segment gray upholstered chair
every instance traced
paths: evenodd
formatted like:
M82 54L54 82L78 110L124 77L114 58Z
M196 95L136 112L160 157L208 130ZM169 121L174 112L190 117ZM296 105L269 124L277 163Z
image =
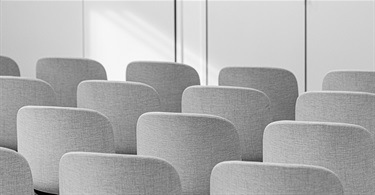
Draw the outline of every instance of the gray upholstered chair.
M58 106L71 107L76 107L77 96L76 95L77 91L77 87L80 82L86 80L107 80L106 72L103 66L99 63L93 60L88 59L62 58L44 58L39 60L38 61L36 67L36 77L43 80L47 82L52 86L56 93Z
M4 56L0 56L0 75L3 76L20 76L20 71L18 66L16 62L12 59L8 57Z
M60 195L86 194L95 195L103 195L107 194L116 195L123 195L127 194L136 195L177 195L181 194L181 185L178 173L173 166L164 160L152 157L132 155L114 154L107 154L80 152L71 152L64 154L60 161L59 171Z
M25 78L6 76L0 76L0 147L6 147L12 149L17 150L17 138L16 119L18 110L22 107L26 105L39 105L52 106L56 105L56 99L55 94L51 86L42 80L36 79Z
M338 177L331 171L325 168L317 166L271 163L249 162L244 162L228 161L220 163L214 167L211 176L211 195L229 195L233 194L240 195L278 194L293 195L320 195L324 194L339 195L343 195L343 187Z
M165 160L175 167L180 176L183 194L196 195L209 194L210 173L215 165L220 162L230 160L241 160L241 156L239 138L234 125L229 121L223 118L217 116L201 114L171 113L151 112L140 116L137 126L137 151L139 155L153 156L161 158Z
M271 102L271 112L273 117L273 121L282 120L295 120L295 106L296 100L298 96L298 86L297 81L293 73L287 70L278 68L258 67L228 67L221 70L219 74L219 85L234 86L245 87L257 89L265 93L269 98Z
M157 111L161 111L160 101L157 92L151 87L145 84L132 82L110 81L84 81L79 84L77 94L77 106L83 108L89 108L98 111L108 117L112 125L114 134L117 153L130 154L136 154L136 127L137 121L140 115L146 112Z
M362 92L375 93L375 71L366 71L344 70L335 70L337 71L332 71L330 72L324 77L322 86L323 90L336 91L355 91Z
M10 149L0 147L0 194L3 195L33 195L34 191L33 187L33 183L31 171L28 163L24 157L15 151Z
M187 65L171 62L157 62L140 61L136 62L133 62L128 65L126 71L126 81L132 81L139 82L147 84L153 87L159 94L163 111L170 112L181 112L181 97L184 90L188 87L194 85L200 85L200 81L199 76L195 69Z
M235 126L238 132L240 139L243 160L256 161L262 161L262 145L264 128L271 122L270 102L267 96L262 92L254 89L237 87L213 86L193 86L186 89L183 94L182 101L182 112L187 113L200 113L216 115L223 117L231 121Z
M374 150L374 141L371 137L370 133L364 128L357 125L338 123L308 122L298 121L280 121L268 125L264 133L264 143L263 158L264 162L286 163L315 165L324 167L336 173L343 186L345 194L375 194Z
M28 161L33 175L34 184L34 188L39 191L54 194L58 194L59 190L58 171L59 160L65 153L73 151L101 152L106 153L114 152L114 139L111 125L108 119L103 115L98 112L92 110L75 108L59 107L25 106L20 109L17 116L18 150Z
M324 92L308 92L303 94L297 99L296 108L296 120L301 121L311 121L334 122L354 124L360 125L368 130L374 139L375 129L375 94L360 92L336 92L326 91Z

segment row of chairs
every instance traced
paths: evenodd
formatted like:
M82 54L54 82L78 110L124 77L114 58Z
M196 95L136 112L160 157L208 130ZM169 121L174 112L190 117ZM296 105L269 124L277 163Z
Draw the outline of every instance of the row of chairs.
M283 69L260 67L262 68L251 67L228 67L221 70L219 76L219 85L243 87L258 89L266 94L272 103L271 107L272 121L283 120L294 120L295 102L298 96L298 88L295 76L290 72ZM127 66L126 73L126 80L131 81L144 83L154 88L159 94L162 106L164 111L175 112L181 112L181 95L185 88L195 85L200 85L199 75L194 68L182 64L166 62L144 62L140 61L131 63ZM107 76L104 67L98 62L88 59L58 58L45 58L38 60L36 68L36 77L47 82L52 86L56 93L57 101L57 105L61 106L76 107L77 103L76 93L78 84L85 80L106 80ZM372 85L374 81L374 72L366 71L334 71L327 74L323 81L323 90L348 91L358 91L374 93L375 89ZM0 75L5 75L20 76L19 69L16 63L8 57L0 56L0 65L1 63Z
M229 97L231 93L226 93L226 90L233 92L237 90L242 90L242 92L235 95L238 99L234 99L240 101L242 100L242 107L248 103L244 103L243 99L246 99L246 97L258 97L257 99L261 100L263 98L258 98L261 97L267 97L267 95L260 91L254 90L253 89L251 93L248 94L251 94L252 92L252 96L248 96L246 92L244 91L249 91L249 89L240 88L224 87L203 87L193 86L195 87L190 87L186 89L182 96L182 111L184 112L184 95L192 97L197 97L197 101L192 100L192 101L188 101L188 103L186 107L188 108L185 112L189 112L189 107L192 107L194 109L197 107L201 107L203 111L202 111L198 109L198 111L191 111L194 113L198 112L203 113L213 114L218 115L222 114L227 116L223 116L227 118L235 116L234 119L230 119L234 124L234 126L238 129L238 123L234 122L236 117L237 117L237 118L244 117L242 120L247 119L246 114L246 109L243 109L244 112L240 112L236 115L236 113L232 114L224 113L229 111L234 108L236 109L241 109L241 103L236 106L240 105L240 106L236 108L234 105L234 107L226 106L233 104L229 98L225 101L223 101L223 99L225 100L225 97ZM318 105L314 105L311 107L316 108L318 108L318 109L314 111L315 113L312 117L308 114L304 114L312 119L311 120L321 121L325 119L328 121L341 122L347 122L357 124L362 123L359 125L363 125L370 122L367 119L360 121L361 115L358 115L358 112L354 112L354 114L346 114L348 115L344 117L342 116L336 116L336 118L335 118L330 115L336 115L334 114L329 115L325 116L322 116L322 120L318 118L323 114L318 112L324 112L322 113L329 111L330 109L337 110L343 106L336 102L335 100L335 104L339 106L334 106L325 110L320 107L320 111L319 108L319 103L315 103ZM347 175L351 173L345 172L339 172L343 170L341 169L335 169L335 166L332 166L331 170L335 170L334 172L338 173L338 174L344 185L345 191L349 190L347 189L353 190L355 190L351 192L358 192L361 190L360 192L366 193L367 192L371 192L371 189L369 188L364 187L364 182L360 179L355 179L355 181L359 181L358 185L352 182L348 182L346 179L346 175L343 179L341 174ZM350 95L349 100L352 99L356 99L360 97L362 97L358 99L366 99L367 97L368 101L366 101L372 103L371 98L371 97L361 96L358 92L358 94L354 93L354 95L351 93L346 93L338 92L340 93L331 92L335 95L326 95L331 93L329 92L327 94L323 93L324 94L316 95L315 93L315 96L321 96L319 95L325 96L327 97L322 98L323 102L328 100L331 98L342 99L346 100L346 96ZM304 94L298 98L297 103L297 112L298 114L298 102L302 102L303 96L309 96L307 94ZM346 106L346 107L341 110L343 110L347 109L348 111L355 110L355 109L352 104L351 106ZM241 142L240 140L240 147L244 152L244 143L246 144L247 142ZM272 108L271 101L269 101L272 98L268 98L268 104L268 109ZM260 156L266 157L265 147L263 147L263 155ZM366 171L364 172L371 172L371 169L367 170L366 168L360 167L362 169ZM218 104L213 103L215 102L219 102L219 104L218 109L213 107ZM312 164L317 163L315 158L315 161L311 162L312 163L307 162L306 164ZM371 108L367 110L364 110L365 114L369 114L365 112L370 112ZM351 162L353 163L348 163L343 165L353 164L357 165L359 163L355 163ZM312 124L308 124L306 128L308 127L311 128ZM207 104L211 104L212 105L205 107L203 107ZM105 81L95 81L100 83L101 82L106 83ZM310 156L315 156L313 155L309 156L308 155L308 159L313 158ZM304 113L304 109L303 108L300 113ZM363 177L362 171L359 175ZM254 104L258 102L256 101L255 100L252 104ZM280 153L279 151L280 156L283 156L281 151ZM361 110L361 106L356 109ZM302 128L301 124L298 128L298 129ZM329 162L328 165L323 166L325 167L329 167ZM186 182L182 182L184 187ZM314 96L313 92L309 95ZM241 130L238 130L238 133L240 134ZM350 103L348 104L353 103L350 101L346 101ZM338 159L334 158L333 162ZM303 148L304 144L299 148ZM371 182L367 182L367 184L371 184ZM92 81L87 81L88 84ZM89 90L93 91L94 88L93 88ZM306 98L308 103L309 98ZM323 104L323 107L328 105ZM303 120L304 120L303 117L299 117ZM241 139L245 136L240 136ZM317 150L318 154L321 151ZM358 105L357 106L361 104L362 103L357 103ZM297 114L297 121L299 115ZM266 162L268 160L262 159ZM299 149L298 147L293 150ZM238 77L238 73L236 77L237 79ZM191 98L188 98L188 100L191 100ZM102 98L104 97L100 98L98 99L104 99ZM291 124L293 125L291 126L295 125L297 124ZM370 95L368 94L363 94L366 95ZM250 102L251 105L251 101L247 100ZM330 104L329 104L330 107L332 105ZM372 166L373 165L369 166L371 168ZM351 186L352 187L347 187L347 186ZM78 86L78 90L79 92L79 88ZM239 98L237 97L241 97L243 98ZM372 136L368 136L366 137L370 137ZM366 160L366 158L362 158ZM347 162L345 161L343 160L343 162ZM244 69L243 71L240 72L244 72ZM85 83L84 81L82 84ZM309 154L308 152L305 153ZM367 154L366 152L363 153ZM310 105L312 101L311 100ZM337 114L340 115L340 113ZM265 137L264 140L266 140ZM79 93L78 96L79 98ZM258 101L261 102L263 101ZM310 109L305 109L308 110ZM259 114L254 114L257 115ZM370 123L369 126L371 125ZM363 147L366 148L368 147ZM285 159L285 154L284 157ZM360 186L362 187L357 187Z
M372 169L373 143L371 133L367 130L360 128L346 127L338 124L334 132L335 126L331 124L326 128L319 127L311 128L315 124L298 124L295 122L291 122L290 126L286 125L284 129L294 131L286 131L280 135L281 129L280 124L270 135L274 135L273 140L267 139L267 127L263 140L269 140L263 146L263 153L266 150L265 146L274 146L274 149L280 149L271 155L263 154L263 157L270 157L275 158L277 155L286 162L290 157L295 156L290 162L292 163L313 164L325 167L338 173L343 182L347 183L352 185L351 189L353 193L361 189L366 193L368 189L372 189L371 182L364 181L371 181ZM305 121L309 120L322 121L317 117L322 117L328 121L346 122L364 125L372 123L372 118L365 119L360 115L373 115L374 109L374 95L365 93L356 93L328 92L314 93L310 92L303 95L297 100L297 120ZM48 142L54 140L46 135L39 135L31 131L25 137L31 140L37 140L35 144ZM177 154L166 150L170 147L165 144L165 139L162 139L156 135L165 135L171 136L171 133L159 132L154 129L150 132L158 132L150 137L157 140L163 140L162 145L168 148L162 148L163 153L171 154ZM26 130L30 131L30 125L35 123L42 126L35 126L35 131L40 131L44 125L43 120L54 121L46 116L43 116L40 121L34 122L29 121L24 124ZM42 148L32 149L34 147L24 146L32 151L27 152L40 151L47 148L53 148L50 146L42 146ZM149 123L150 128L154 128L160 121L164 121L167 119L157 119ZM182 140L174 140L175 142L171 148L178 146L185 140L192 140L184 137ZM373 104L364 104L360 107L358 107L364 98ZM68 113L62 114L53 114L49 113L50 116L68 116ZM59 149L64 147L68 142L63 140L62 145L57 145ZM173 119L164 124L172 124L179 120ZM312 99L318 100L316 104L310 104ZM152 150L161 146L152 144ZM269 129L274 125L282 122L276 122L268 126ZM71 118L82 122L77 116ZM53 127L60 126L56 124L46 126ZM174 125L173 127L181 128L181 125ZM61 132L58 137L67 134ZM179 135L171 137L175 137L179 138L184 136ZM152 141L148 140L144 143L152 143ZM323 126L320 121L317 126ZM41 163L35 163L39 168ZM357 181L356 185L350 180ZM321 128L323 133L317 132ZM283 161L279 159L274 162L280 162ZM160 127L160 129L168 129L165 127ZM22 128L21 123L17 128ZM81 129L82 126L73 129ZM23 137L20 134L18 140ZM41 141L41 137L47 139ZM38 156L32 153L32 157ZM262 161L268 162L267 158ZM284 136L290 140L283 139ZM186 130L187 133L193 130ZM137 137L142 138L138 133ZM150 135L150 133L145 133L145 135ZM51 150L55 153L56 149ZM319 163L319 159L324 159L320 162ZM236 143L233 139L231 142ZM331 142L336 138L335 142ZM331 134L326 134L331 131ZM319 101L322 99L326 101ZM164 156L161 157L168 159Z
M70 152L63 155L59 164L59 173L60 195L83 194L156 194L177 195L182 194L181 184L179 175L173 166L164 160L152 157L97 153L81 152ZM322 167L303 165L268 163L245 162L235 161L226 161L216 165L212 171L210 182L210 194L214 195L227 194L332 194L343 195L343 188L341 182L333 172ZM2 165L0 168L3 173L7 173L10 175L2 176L2 184L0 192L5 195L9 194L28 195L33 194L33 182L30 169L26 160L19 154L11 149L0 148L1 160Z
M219 164L224 161L241 160L241 154L239 136L233 124L226 119L212 115L183 113L150 112L144 114L139 118L137 128L137 147L138 155L145 156L153 156L164 160L170 164L178 174L180 180L166 181L165 185L180 181L181 191L185 194L208 194L211 189L212 194L219 194L224 189L241 194L252 192L275 192L279 190L296 194L301 193L301 183L293 183L296 179L312 188L305 188L307 194L334 192L340 194L340 189L347 194L374 194L374 142L369 131L360 126L348 124L298 121L282 121L274 122L266 127L263 138L263 164L256 164L248 162L237 165L234 161L224 165ZM64 191L68 194L81 193L108 194L112 190L125 188L131 190L128 186L134 184L120 182L125 175L112 175L116 169L119 173L123 166L112 162L125 158L136 160L140 156L124 157L127 155L81 154L77 155L71 154L67 162L59 158L72 151L114 153L114 140L110 123L105 116L96 111L78 108L26 106L20 109L18 113L18 127L19 153L26 158L32 171L34 187L38 190L55 194ZM233 174L244 169L250 171L251 176L243 178L241 174ZM132 177L141 177L137 171L145 171L133 168ZM271 171L267 174L267 166L279 169L279 173ZM294 168L286 164L300 164L313 165L317 167L295 165ZM257 175L261 169L265 169L264 175ZM319 179L326 182L320 183L310 183ZM277 186L265 186L265 182L271 185L276 181ZM147 189L147 184L141 182L143 189ZM216 171L214 166L225 166ZM116 182L102 183L107 180ZM104 157L107 163L101 163ZM134 163L126 166L134 167ZM147 165L143 169L150 170ZM331 185L337 182L341 185ZM311 186L321 186L315 189ZM259 180L252 180L255 176ZM286 176L289 180L284 180ZM253 168L244 168L248 166Z
M260 67L262 68L251 67L228 67L221 70L219 76L219 85L245 87L257 89L265 93L270 99L272 103L271 110L273 121L282 120L293 120L295 111L294 107L298 92L297 82L295 76L290 72L283 69ZM126 80L144 83L153 87L159 94L164 111L179 112L181 109L180 103L181 95L185 88L194 85L200 85L199 75L192 67L177 63L163 62L144 62L140 61L131 63L127 66L126 75ZM81 81L88 80L106 80L107 76L104 67L98 62L88 59L58 58L44 58L37 61L36 70L36 77L45 81L53 87L57 96L57 104L61 106L76 107L76 88ZM346 91L358 91L374 93L375 89L372 83L375 82L373 71L332 71L326 75L323 81L323 90ZM0 75L19 76L20 72L16 62L8 57L0 56Z
M221 116L233 122L240 136L243 160L262 161L262 139L264 128L271 122L270 101L265 94L257 90L247 88L216 86L191 86L184 91L182 97L182 113L200 113ZM84 81L78 87L78 107L96 110L108 117L112 125L115 136L116 152L126 154L136 154L135 127L139 116L145 112L162 111L159 98L157 92L149 86L140 83L113 81ZM297 106L296 110L300 113L307 113L307 116L297 115L297 120L310 120L332 122L346 122L360 125L368 129L373 135L375 122L371 120L374 116L373 106L361 103L374 101L372 94L359 93L346 94L347 98L341 98L340 92L308 92L309 95L302 94L297 101ZM0 146L17 149L16 122L16 114L19 108L26 105L33 105L56 106L53 89L43 81L13 77L2 77L1 82L2 97L1 118L4 126ZM333 110L339 110L345 114L346 120L338 120L342 117L339 113L332 116L328 113L323 115L320 109ZM353 99L357 99L358 103L354 104ZM326 102L324 108L320 102ZM356 117L352 117L349 113L354 113ZM340 98L342 103L337 103Z
M238 67L234 68L225 68L220 72L219 85L246 87L257 89L267 94L273 104L270 109L274 113L273 120L294 120L294 107L295 101L298 95L297 81L292 73L283 69L267 68L255 68L251 69ZM126 80L131 81L144 83L151 86L158 92L162 106L164 111L171 112L181 112L181 95L185 88L195 85L200 85L199 75L194 68L183 64L166 62L145 62L139 61L130 63L126 69ZM106 80L107 76L104 68L100 63L93 60L87 59L57 58L44 58L39 60L36 65L36 78L43 80L50 84L56 92L57 101L57 105L61 106L76 107L77 103L76 93L78 84L85 80ZM9 58L0 56L2 66L7 68L1 68L0 75L19 75L19 70L17 64Z

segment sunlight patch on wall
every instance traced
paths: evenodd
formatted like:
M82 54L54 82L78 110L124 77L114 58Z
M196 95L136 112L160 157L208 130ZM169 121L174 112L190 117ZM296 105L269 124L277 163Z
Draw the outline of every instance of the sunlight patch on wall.
M86 9L88 9L86 17L86 42L85 46L87 54L86 57L99 61L103 64L107 72L108 80L125 80L125 72L127 64L133 61L143 60L164 61L174 61L174 51L173 20L167 21L161 19L156 21L164 24L155 25L155 18L150 19L151 15L143 15L134 3L118 3L110 5L112 3L88 4ZM148 12L152 6L144 6L142 12ZM167 12L162 7L159 14ZM160 26L167 27L167 29L160 29ZM104 8L99 5L106 4ZM118 9L119 5L124 9ZM174 10L168 10L170 13ZM136 7L134 11L132 9Z

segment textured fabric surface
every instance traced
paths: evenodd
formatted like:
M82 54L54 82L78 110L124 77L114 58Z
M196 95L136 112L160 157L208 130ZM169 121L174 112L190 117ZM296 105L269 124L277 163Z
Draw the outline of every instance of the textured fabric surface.
M179 176L176 170L167 162L158 158L133 155L107 154L76 152L72 152L64 155L61 159L59 169L60 195L105 195L107 194L114 195L177 195L181 194L181 186Z
M374 142L367 130L357 125L333 123L313 122L285 121L281 121L270 124L266 129L264 133L264 162L290 163L297 164L306 164L320 166L327 168L337 174L344 188L345 194L375 194L374 150Z
M93 110L73 108L52 107L32 106L27 106L20 109L17 116L18 150L28 161L32 171L35 189L44 192L56 194L59 192L58 177L58 169L59 161L63 154L72 151L103 152L109 153L114 152L114 139L111 124L105 116Z
M375 93L375 72L373 71L363 71L343 70L340 70L336 71L332 71L330 72L324 77L323 82L323 90L338 91L353 91L364 92Z
M137 121L140 115L146 112L157 111L161 111L160 101L157 92L151 87L142 83L128 82L102 81L85 81L79 84L77 94L77 106L80 107L96 110L108 117L112 125L114 134L117 153L130 154L136 154L136 127Z
M18 66L16 62L12 59L8 57L4 56L0 56L0 75L3 76L20 76L20 71Z
M278 68L256 67L228 67L221 70L219 76L219 85L234 86L245 87L257 89L265 93L269 98L271 102L271 110L273 121L282 120L295 120L295 108L296 100L298 96L298 86L297 81L294 75L290 71L283 69Z
M211 176L211 195L246 195L250 194L257 195L261 194L300 195L320 195L324 194L337 195L343 195L343 188L338 177L331 171L325 168L316 166L269 163L251 162L244 162L228 161L220 163L214 167Z
M334 122L346 123L359 125L367 129L371 134L374 139L375 131L375 94L356 92L330 92L308 92L303 94L297 99L296 110L296 120L301 121L311 121Z
M24 157L18 153L12 150L5 148L0 148L0 194L3 195L34 195L33 187L33 183L31 171L28 163Z
M103 66L99 63L93 60L87 59L60 58L44 58L39 60L38 61L36 67L36 77L43 80L47 82L52 86L56 93L58 106L76 107L77 103L77 99L76 95L77 91L77 87L80 82L86 80L107 80L106 72Z
M182 101L182 112L187 113L200 113L216 115L223 117L231 121L235 126L240 138L241 147L243 160L258 161L262 161L262 145L264 128L271 122L270 102L267 96L262 92L253 89L236 87L226 87L222 86L218 87L210 86L193 86L186 89L183 94Z
M17 150L17 138L16 119L18 110L22 107L28 105L41 105L52 106L56 105L56 99L55 94L51 86L42 80L25 78L15 77L0 76L0 147L5 147Z
M128 65L126 71L126 81L132 81L139 82L147 84L153 87L159 94L163 111L170 112L181 112L181 97L184 90L188 87L194 85L200 85L200 81L199 76L195 69L187 65L177 63L169 62L154 62L140 61L138 62L133 62Z
M200 114L170 113L145 113L139 118L137 126L137 151L139 155L155 156L164 159L175 167L180 176L183 194L190 195L209 195L209 190L210 174L214 166L220 162L230 160L241 160L239 138L234 126L231 122L223 118L216 116Z

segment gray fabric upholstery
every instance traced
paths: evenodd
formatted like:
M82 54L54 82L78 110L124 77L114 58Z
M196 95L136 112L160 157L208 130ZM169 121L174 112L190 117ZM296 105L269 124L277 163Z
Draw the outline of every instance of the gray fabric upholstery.
M190 195L200 195L209 194L210 173L215 165L220 162L230 160L241 160L239 138L234 126L231 122L218 116L199 114L171 113L156 113L152 112L141 115L138 121L137 128L137 151L139 155L155 156L166 160L176 169L180 176L183 194Z
M343 185L345 194L375 194L374 150L374 142L367 130L360 126L349 124L314 122L286 121L281 121L270 124L266 129L264 133L264 162L269 162L316 165L324 167L336 173Z
M258 161L262 161L262 145L264 128L271 122L270 103L269 99L264 93L254 89L236 87L212 86L193 86L186 89L183 94L182 101L182 112L187 113L200 113L216 115L223 117L231 121L235 126L240 138L241 147L243 160Z
M100 81L84 81L79 84L77 94L77 106L80 107L96 110L108 117L112 125L114 134L117 153L130 154L136 154L136 127L137 121L140 115L146 112L157 111L161 111L160 101L157 92L151 87L145 84L132 82Z
M20 71L18 66L16 62L12 59L8 57L4 56L0 56L0 75L3 76L20 76Z
M61 58L44 58L39 60L38 61L36 67L36 77L45 81L51 84L56 93L58 106L72 107L76 107L77 103L76 104L77 99L76 95L77 91L77 87L80 82L86 80L107 80L106 72L103 66L99 63L93 60L87 59Z
M175 63L171 62L154 62L140 61L138 62L133 62L128 65L126 71L126 81L132 81L139 82L147 84L153 87L159 94L163 111L168 112L181 112L181 97L184 90L188 87L194 85L200 85L200 80L198 74L194 68L184 64Z
M41 105L52 106L56 105L56 99L55 94L51 86L42 80L16 77L4 76L0 76L0 146L9 148L17 150L17 138L16 119L18 110L22 107L26 105Z
M214 168L211 175L211 195L246 195L251 194L255 195L264 194L297 195L320 195L324 194L337 195L343 195L343 187L335 173L325 168L316 166L304 165L281 164L275 163L245 162L226 161L218 164Z
M298 86L297 81L294 75L290 71L283 69L278 68L256 67L228 67L221 70L219 76L219 85L234 86L245 87L257 89L265 93L269 98L271 102L271 112L273 117L273 121L282 120L295 120L295 108L296 100L298 96Z
M96 195L104 195L108 194L115 195L177 195L181 194L181 186L179 176L176 170L167 162L161 159L150 157L133 155L107 154L79 152L71 152L64 155L61 159L59 169L60 195L81 195L85 194Z
M323 90L336 91L353 91L364 92L375 93L375 72L373 71L364 71L344 70L339 70L335 71L330 72L324 77L323 82Z
M308 92L303 94L297 99L296 110L296 120L301 121L314 121L347 123L360 125L368 130L374 138L375 130L375 94L356 92L331 92L328 91L324 92Z
M56 194L59 192L58 177L58 169L59 161L63 154L72 151L105 152L109 153L114 152L114 139L111 124L105 116L93 110L73 108L52 107L32 106L21 107L17 116L18 151L26 158L30 165L33 176L34 184L34 189L44 192Z
M24 157L18 153L12 150L5 148L0 148L0 195L33 195L34 193L33 187L33 183L31 171L28 163Z

